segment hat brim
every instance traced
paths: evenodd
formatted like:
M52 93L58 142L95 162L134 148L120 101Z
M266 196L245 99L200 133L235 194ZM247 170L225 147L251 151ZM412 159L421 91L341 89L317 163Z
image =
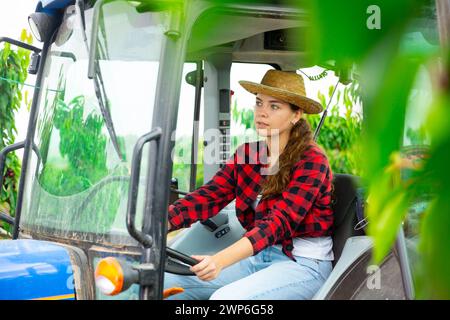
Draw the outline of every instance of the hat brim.
M251 93L255 94L260 93L268 95L273 97L278 98L284 101L295 105L302 109L305 113L312 114L317 114L322 112L323 108L320 103L305 96L281 89L272 87L258 83L247 81L239 81L239 84L245 89Z

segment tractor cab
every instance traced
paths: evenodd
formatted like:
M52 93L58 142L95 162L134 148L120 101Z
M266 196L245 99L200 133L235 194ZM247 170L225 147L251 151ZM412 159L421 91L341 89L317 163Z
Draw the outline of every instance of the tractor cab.
M14 227L13 239L0 242L0 287L7 285L14 289L0 294L19 299L54 297L85 299L162 299L164 271L190 275L188 264L194 264L190 254L213 254L241 238L244 230L237 220L232 202L213 218L199 222L167 239L167 208L170 203L209 180L231 154L237 142L231 135L232 101L237 83L231 81L239 70L255 70L242 76L258 81L262 72L272 68L293 71L314 66L306 65L308 50L302 42L308 23L308 13L299 7L279 1L148 0L120 1L47 0L38 2L37 9L29 18L33 31L42 40L42 48L35 51L31 59L37 76L26 141L1 151L0 161L10 152L20 148L24 151L15 219L7 219ZM394 249L380 266L381 274L391 280L381 290L372 290L366 286L372 243L365 234L360 210L365 203L358 178L349 174L335 172L335 190L334 270L314 299L405 299L405 266ZM357 76L331 62L319 68L335 72L342 84L348 84ZM50 283L69 280L73 285L59 292L44 292L43 279ZM30 271L53 266L55 274ZM119 284L111 280L116 271L123 277ZM27 283L27 293L19 290L19 283ZM201 161L207 152L214 161ZM20 269L14 277L4 275ZM189 139L176 139L186 132ZM59 253L64 259L50 259Z

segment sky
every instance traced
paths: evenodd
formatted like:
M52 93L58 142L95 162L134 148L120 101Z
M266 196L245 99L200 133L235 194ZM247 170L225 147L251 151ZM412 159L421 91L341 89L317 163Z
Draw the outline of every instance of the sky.
M0 0L0 36L4 36L16 39L19 39L22 29L26 29L29 33L30 31L28 24L28 15L34 11L36 6L37 0ZM234 99L238 99L238 103L239 107L248 108L252 108L254 104L254 96L245 91L238 83L239 80L247 80L256 82L260 82L264 74L268 70L269 66L247 65L239 65L239 67L232 68L230 79L230 87L234 92ZM326 93L329 87L335 85L337 78L331 73L326 78L319 81L310 81L305 78L306 94L316 100L318 91ZM16 116L16 124L18 131L16 141L20 141L25 138L28 121L28 113L24 105ZM192 133L192 124L182 120L177 131L177 136ZM181 92L180 101L194 101L193 91ZM317 67L302 70L309 75L318 75L322 70ZM30 75L25 83L33 84L35 80L34 76ZM24 89L29 91L28 96L32 97L33 90L25 86ZM41 47L41 44L35 40L33 45ZM199 130L202 130L202 123Z

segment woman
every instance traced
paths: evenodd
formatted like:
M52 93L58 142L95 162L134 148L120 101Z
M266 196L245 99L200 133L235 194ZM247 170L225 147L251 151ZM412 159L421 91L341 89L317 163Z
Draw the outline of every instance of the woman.
M191 269L197 276L181 276L165 273L165 288L182 287L185 291L169 298L174 299L311 299L331 272L333 258L331 232L333 217L331 206L332 174L326 157L313 141L310 127L302 117L303 113L319 113L323 110L319 103L306 97L303 78L294 72L268 70L260 84L246 81L239 81L246 90L256 95L254 116L257 133L266 139L241 145L230 160L208 183L169 206L169 231L189 226L194 222L212 217L230 202L236 198L236 213L240 222L247 231L240 240L212 256L192 256L200 262Z

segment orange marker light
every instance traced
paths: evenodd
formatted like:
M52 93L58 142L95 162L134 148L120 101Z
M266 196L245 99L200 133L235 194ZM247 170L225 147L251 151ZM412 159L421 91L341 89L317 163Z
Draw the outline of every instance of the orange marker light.
M103 294L108 295L115 295L122 292L124 280L124 273L122 268L119 262L114 257L108 257L101 260L98 264L95 271L95 282L97 287Z

